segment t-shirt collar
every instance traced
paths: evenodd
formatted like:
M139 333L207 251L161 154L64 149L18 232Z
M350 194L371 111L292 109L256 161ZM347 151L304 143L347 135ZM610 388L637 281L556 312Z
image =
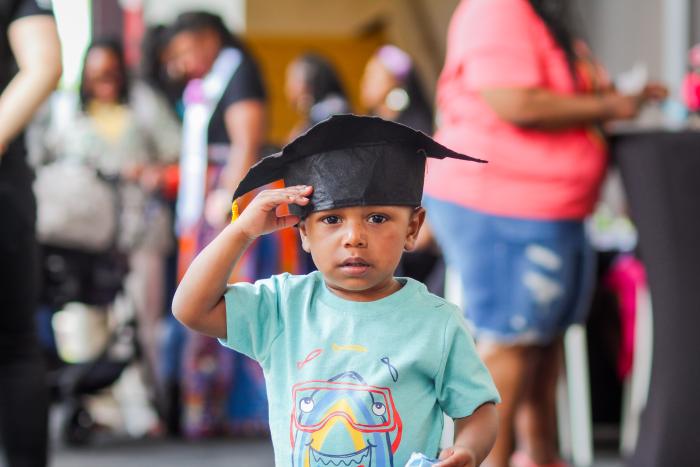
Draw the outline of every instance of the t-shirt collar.
M368 302L363 302L348 300L340 297L331 291L326 285L322 275L317 271L320 293L319 297L322 302L337 311L360 316L372 316L402 309L406 304L419 289L421 283L409 278L399 277L397 279L403 286L397 291L387 296L380 299Z

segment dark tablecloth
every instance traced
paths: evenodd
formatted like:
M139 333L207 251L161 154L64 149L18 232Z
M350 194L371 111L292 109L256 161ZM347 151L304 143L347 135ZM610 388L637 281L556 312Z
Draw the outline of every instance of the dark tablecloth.
M640 254L646 266L652 299L654 335L652 373L647 406L642 416L637 448L627 465L631 467L700 466L700 132L659 132L615 135L612 140L612 155L621 172L633 220L638 228Z

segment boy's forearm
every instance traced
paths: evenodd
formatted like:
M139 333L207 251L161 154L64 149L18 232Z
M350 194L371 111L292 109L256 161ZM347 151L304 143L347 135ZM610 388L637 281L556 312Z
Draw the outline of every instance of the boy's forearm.
M455 438L454 445L465 447L471 451L475 459L475 465L480 465L490 452L495 442L497 433L498 425L497 411L494 404L489 402L484 404L477 409L468 417L455 420Z
M240 215L236 221L225 228L193 261L179 285L173 300L173 313L177 319L190 328L201 333L221 338L227 337L226 305L224 298L227 280L240 257L255 238L297 224L300 220L299 216L289 215L277 216L277 209L280 205L295 203L303 206L307 204L312 190L311 186L295 186L278 189L264 190L257 195Z
M212 332L210 322L212 318L210 315L221 300L226 289L227 281L233 269L243 253L252 241L234 224L229 225L205 248L200 252L189 267L177 289L173 301L172 310L177 319L187 326L194 329L207 334L215 334L219 337L225 337L225 327L217 332Z

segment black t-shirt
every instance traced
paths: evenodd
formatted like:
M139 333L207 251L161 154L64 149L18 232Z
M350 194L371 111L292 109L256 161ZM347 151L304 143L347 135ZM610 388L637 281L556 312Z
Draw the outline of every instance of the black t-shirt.
M20 134L9 143L7 149L0 162L0 205L17 210L29 222L33 222L34 207L31 189L32 173L26 162L24 135ZM4 90L17 71L17 66L9 46L8 31L10 24L16 20L27 16L40 15L51 15L50 1L44 0L0 0L0 93Z
M209 144L231 144L225 125L224 114L227 108L231 105L239 101L250 99L264 101L266 97L264 86L259 70L255 62L250 55L244 52L241 62L228 83L224 92L214 111L210 120L208 131L208 140Z

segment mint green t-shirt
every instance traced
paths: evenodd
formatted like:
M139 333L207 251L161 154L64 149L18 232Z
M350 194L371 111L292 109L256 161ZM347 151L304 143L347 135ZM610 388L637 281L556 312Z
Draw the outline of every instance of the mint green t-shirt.
M499 397L489 373L476 354L473 342L458 308L427 291L424 285L411 279L398 279L405 285L394 294L373 302L346 301L328 290L320 273L315 272L305 276L280 275L251 284L241 283L230 286L226 292L227 339L224 344L257 360L262 365L267 385L270 422L276 466L312 467L325 466L403 467L414 450L435 458L443 427L443 412L453 418L466 417L485 402L497 402Z

